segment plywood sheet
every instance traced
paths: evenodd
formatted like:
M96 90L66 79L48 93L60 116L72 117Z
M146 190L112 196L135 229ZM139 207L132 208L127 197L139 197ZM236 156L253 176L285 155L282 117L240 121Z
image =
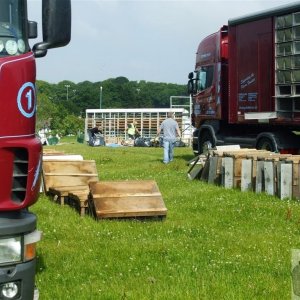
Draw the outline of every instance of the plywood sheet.
M94 183L90 183L90 193L89 206L91 210L96 218L109 218L138 217L161 216L166 216L167 210L156 182L151 180L139 180L137 181L106 181Z

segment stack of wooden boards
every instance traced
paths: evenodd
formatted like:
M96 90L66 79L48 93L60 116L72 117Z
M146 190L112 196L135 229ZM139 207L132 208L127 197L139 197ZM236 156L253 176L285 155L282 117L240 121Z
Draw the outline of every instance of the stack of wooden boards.
M96 219L109 218L140 217L166 217L167 210L157 185L155 181L151 180L121 181L99 181L95 160L84 160L81 156L76 157L54 152L50 154L48 153L43 155L43 190L57 202L62 205L67 204L79 210L81 217L87 213L93 215Z
M280 154L264 150L248 149L237 149L233 150L211 150L205 161L202 157L196 157L191 166L187 176L191 179L198 178L209 183L220 185L226 188L238 188L242 191L254 191L258 193L265 192L271 195L275 195L282 199L300 198L300 183L299 179L300 169L300 155ZM199 163L200 158L203 160Z

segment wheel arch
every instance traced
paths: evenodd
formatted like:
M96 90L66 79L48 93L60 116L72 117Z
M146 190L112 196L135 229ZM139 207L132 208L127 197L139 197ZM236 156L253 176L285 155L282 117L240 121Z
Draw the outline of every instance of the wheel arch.
M198 137L199 143L201 139L201 135L205 134L203 133L208 131L211 136L213 140L213 145L215 146L217 142L217 140L214 127L213 126L208 124L204 124L204 126L203 124L199 130Z

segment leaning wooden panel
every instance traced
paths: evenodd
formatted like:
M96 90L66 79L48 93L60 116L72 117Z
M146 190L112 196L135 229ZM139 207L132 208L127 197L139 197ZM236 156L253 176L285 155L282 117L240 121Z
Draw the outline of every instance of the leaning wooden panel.
M264 175L264 182L265 192L270 195L275 195L276 191L276 165L273 161L267 160L269 161L264 161L264 165L263 169Z
M296 156L291 156L285 159L280 160L284 163L291 163L292 165L292 194L294 198L300 199L300 182L299 178L300 174L300 159L299 155L294 155Z
M89 182L94 181L98 181L98 175L95 160L70 161L66 161L58 160L56 161L43 161L43 176L45 188L45 191L48 192L50 187L52 188L56 188L64 186L80 186L84 185L88 186Z
M89 208L93 213L96 218L113 218L136 217L150 217L159 216L164 217L167 213L167 209L162 198L161 194L155 181L149 180L142 181L107 181L90 183L90 191Z
M233 160L233 187L241 188L242 166L242 160L246 158L250 155L253 154L269 155L271 152L263 150L249 149L241 149L236 151L226 152L223 153L224 157L231 157Z
M280 199L291 199L292 197L292 180L293 164L288 162L286 163L281 164L281 168L280 172L281 172L280 192Z
M244 159L242 160L241 179L241 191L252 191L253 189L253 172L252 174L253 168L253 161L250 159Z
M222 160L222 185L226 188L233 188L234 186L234 181L233 174L234 176L233 158L231 157L223 157Z

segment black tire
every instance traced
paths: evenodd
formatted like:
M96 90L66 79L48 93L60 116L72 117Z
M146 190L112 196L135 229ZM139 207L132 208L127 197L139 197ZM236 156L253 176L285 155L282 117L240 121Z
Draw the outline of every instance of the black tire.
M199 154L202 154L207 155L209 150L210 150L215 147L214 139L209 131L202 131L199 140Z
M266 137L262 137L258 142L256 148L259 150L265 150L273 152L276 152L277 150L277 146L274 141L270 138Z

